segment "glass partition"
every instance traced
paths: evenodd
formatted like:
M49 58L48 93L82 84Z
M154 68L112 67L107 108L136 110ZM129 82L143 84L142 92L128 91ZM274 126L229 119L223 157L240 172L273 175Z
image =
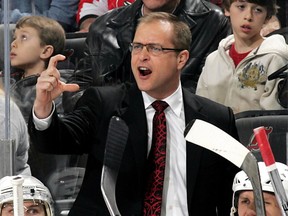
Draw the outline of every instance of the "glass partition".
M44 183L50 190L55 202L55 216L67 215L81 187L85 172L85 167L87 159L87 155L54 155L41 153L35 148L34 144L30 143L28 163L30 166L32 175ZM10 101L14 99L10 96L10 91L13 87L13 81L11 81L10 52L10 46L15 25L11 21L11 9L10 0L1 0L1 13L2 23L0 27L0 60L1 82L3 84L5 104L1 110L5 117L1 126L0 149L0 177L8 175L15 175L15 152L17 147L15 141L11 136L11 106L15 105ZM275 155L275 159L284 163L288 164L288 113L286 109L281 111L252 111L236 114L236 121L241 143L254 153L258 160L261 160L260 151L254 136L252 129L261 126L265 126L273 152ZM79 59L84 56L83 49L85 39L88 34L78 34L66 32L66 48L70 48L74 49L74 53L67 65L69 70L73 70ZM287 5L287 1L282 1L285 8L281 15L281 23L288 23ZM287 38L288 30L282 34ZM27 1L33 6L34 1ZM32 10L31 14L36 10ZM25 2L23 0L18 2Z
M0 54L1 88L3 88L4 93L0 95L3 99L3 106L0 105L1 112L0 119L1 124L0 141L0 178L18 174L16 167L17 147L20 148L15 144L18 139L13 139L15 130L14 123L15 115L14 110L14 106L19 107L21 111L24 106L17 101L17 106L14 102L14 99L10 92L15 90L15 81L11 79L13 69L10 65L10 45L13 40L13 34L15 27L14 17L17 13L20 17L19 11L15 10L15 5L11 5L11 0L1 0L0 19L1 19L0 30ZM28 153L28 163L30 167L32 175L38 179L48 187L54 200L55 216L67 215L80 189L84 177L86 161L86 155L81 156L75 155L53 155L41 153L35 149L33 144L29 140L30 146ZM74 40L80 40L80 46L84 45L84 41L87 34L82 34L76 35L70 32L67 38L71 39L67 44L68 47L73 46ZM36 15L34 1L16 0L20 4L29 4L33 10L26 14ZM66 64L69 70L73 71L74 64ZM73 62L78 61L80 57L73 56ZM24 103L27 102L25 98L20 102ZM13 124L13 129L11 132L11 124ZM79 56L84 54L79 52ZM25 117L26 124L28 119ZM27 174L25 171L21 174ZM44 2L41 0L39 2Z
M1 156L0 155L1 171L0 169L1 178L7 175L12 175L14 172L14 160L15 160L13 152L15 151L15 140L11 139L10 114L10 64L9 60L10 48L10 41L9 22L10 22L8 10L9 8L9 1L2 1L2 17L3 23L0 28L0 37L2 38L1 47L1 52L0 56L1 60L1 70L5 71L5 76L1 78L5 82L1 84L1 88L4 90L5 94L0 94L2 98L1 113L5 113L1 117L5 117L3 120L1 119L2 124L0 142L1 144L0 148Z

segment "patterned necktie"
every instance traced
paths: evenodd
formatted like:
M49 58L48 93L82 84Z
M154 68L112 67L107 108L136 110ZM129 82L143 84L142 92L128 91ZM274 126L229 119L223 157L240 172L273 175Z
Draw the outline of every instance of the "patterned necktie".
M161 101L156 101L152 103L152 107L156 110L153 120L153 133L151 150L148 159L148 171L147 186L145 196L144 205L144 209L143 216L157 216L161 214L161 210L162 192L164 180L165 169L166 147L166 119L164 111L168 106L167 102Z

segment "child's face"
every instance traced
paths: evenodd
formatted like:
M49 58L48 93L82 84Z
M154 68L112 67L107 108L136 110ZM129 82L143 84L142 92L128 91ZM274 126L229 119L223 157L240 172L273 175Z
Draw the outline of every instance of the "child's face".
M229 11L225 10L225 15L230 17L231 25L232 25L233 33L235 37L243 40L252 40L256 39L257 40L260 36L260 32L262 28L266 21L267 14L267 10L265 7L252 3L250 3L245 0L237 0L231 4L230 9Z
M34 28L30 27L25 27L25 26L18 29L15 29L13 40L11 43L10 61L12 66L15 67L25 70L28 68L31 68L39 64L43 64L41 58L41 54L46 51L45 50L45 46L41 46L40 43L40 39L38 33Z
M254 196L253 191L242 191L244 192L240 192L238 204L238 215L241 216L255 215L256 216L256 211L255 207ZM265 204L266 216L281 216L281 210L277 202L275 195L267 192L263 192L264 202Z

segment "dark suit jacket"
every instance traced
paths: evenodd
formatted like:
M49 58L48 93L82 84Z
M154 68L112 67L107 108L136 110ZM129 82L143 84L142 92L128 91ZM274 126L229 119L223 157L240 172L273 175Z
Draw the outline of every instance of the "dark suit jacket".
M71 216L110 215L104 202L100 187L102 164L109 122L112 116L118 116L125 121L129 129L129 135L122 161L117 181L116 196L118 207L122 215L141 215L144 192L146 159L147 151L147 124L142 95L138 88L133 85L124 84L114 87L94 87L87 89L77 104L73 113L60 120L54 112L51 126L46 131L37 131L34 127L31 116L29 122L29 132L33 143L41 151L46 153L69 154L89 153L83 185L69 214ZM211 216L216 215L216 207L219 215L227 216L231 205L232 195L232 184L233 178L238 169L229 162L212 152L193 144L187 142L187 187L189 215L198 216L203 215ZM195 119L200 119L214 124L236 138L238 137L233 114L231 109L201 97L195 95L183 89L186 124ZM209 136L209 130L206 135Z

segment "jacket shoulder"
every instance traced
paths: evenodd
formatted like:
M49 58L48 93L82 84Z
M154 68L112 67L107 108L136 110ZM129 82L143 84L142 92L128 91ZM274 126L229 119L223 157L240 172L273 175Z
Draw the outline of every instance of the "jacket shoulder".
M185 3L184 10L188 12L193 14L198 15L209 13L214 13L218 15L218 16L222 16L224 14L222 8L216 5L211 3L211 2L203 0L186 0Z
M213 114L213 115L218 112L218 114L223 114L223 116L228 115L234 114L233 113L231 108L217 102L211 100L207 98L193 93L187 89L183 88L184 97L186 102L187 103L191 105L194 109L198 111L204 115L209 114L207 115Z
M141 1L137 1L132 4L127 6L116 8L113 9L103 15L98 17L92 24L88 32L99 31L99 27L100 28L104 26L122 26L126 24L126 23L130 23L131 21L136 20L137 14L141 6ZM105 31L105 27L104 29L100 29L101 31Z

